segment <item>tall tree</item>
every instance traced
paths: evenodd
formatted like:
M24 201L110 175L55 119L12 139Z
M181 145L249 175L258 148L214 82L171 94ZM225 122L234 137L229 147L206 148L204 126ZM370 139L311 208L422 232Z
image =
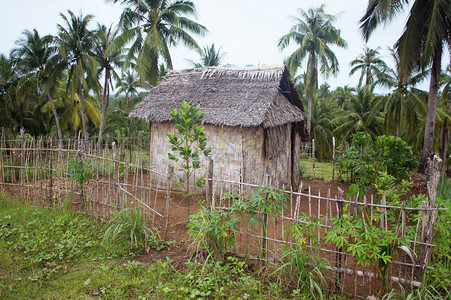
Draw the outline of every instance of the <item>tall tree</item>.
M15 91L17 84L18 79L18 75L15 66L15 62L11 57L7 57L1 53L0 58L0 114L1 112L0 124L2 127L6 127L12 130L16 124L16 120L13 118L11 114L15 100Z
M113 29L111 25L108 29L106 26L98 24L98 28L96 34L94 56L99 65L99 76L103 71L104 81L101 109L101 116L98 137L98 148L100 148L104 126L105 113L109 104L110 90L110 86L112 86L112 78L119 82L120 78L115 69L115 67L121 67L123 63L123 58L122 49L106 52L107 48L112 44L118 35L118 29Z
M159 74L158 66L162 60L170 70L173 66L169 48L177 45L181 42L190 49L195 49L200 51L200 48L195 40L189 33L202 36L207 32L207 28L188 17L196 17L196 9L193 2L184 0L107 0L115 3L119 2L126 5L126 6L120 18L120 22L123 32L112 46L110 51L116 50L123 47L130 42L132 42L125 60L126 65L136 57L137 59L136 68L142 83L147 83L151 85L156 85Z
M448 44L451 51L451 6L449 0L415 0L411 6L410 13L402 34L396 43L395 46L400 58L400 69L402 73L409 73L416 65L425 68L431 65L431 72L429 88L428 105L426 124L423 145L422 158L419 165L419 171L424 171L427 157L434 153L433 147L435 124L437 100L442 53L444 44ZM365 39L368 40L371 34L379 24L389 22L406 7L408 6L410 1L406 0L369 0L366 12L360 21L361 23L361 30Z
M320 155L321 159L324 159L326 155L331 155L332 151L332 132L334 128L333 117L334 113L338 110L337 104L330 98L322 98L321 101L317 98L313 100L312 111L312 137L315 141L316 151Z
M308 106L307 129L310 135L311 127L312 99L315 92L318 88L318 74L320 71L323 76L327 77L331 74L336 75L339 69L339 63L333 51L329 46L334 45L339 47L346 48L348 43L341 37L340 31L333 26L333 22L336 20L336 16L324 13L324 4L318 8L314 9L310 8L306 13L303 9L299 9L300 18L293 17L295 24L288 33L280 38L278 45L279 49L284 49L289 46L292 41L299 46L288 58L286 62L291 74L295 75L302 62L307 59L307 73L308 88L307 92L308 96Z
M88 125L86 119L86 111L84 97L84 93L88 92L90 88L94 88L95 90L99 90L99 84L97 80L97 63L92 52L94 48L94 32L88 28L93 16L91 15L82 16L84 15L75 16L72 11L68 10L68 17L61 13L60 15L63 19L65 26L58 24L58 40L61 53L68 65L69 75L68 90L71 99L76 99L77 93L80 103L83 134L85 141L85 145L88 145L89 140L88 131Z
M441 121L440 138L441 142L440 145L443 161L446 162L448 155L449 144L451 140L451 89L450 91L451 85L451 64L448 64L446 71L441 75L440 80L440 85L443 87L441 95L441 99L440 104L442 105L443 109L446 113Z
M394 69L386 67L380 70L376 70L377 82L384 87L391 89L391 93L382 99L385 104L385 118L386 128L393 128L393 136L400 137L400 132L404 133L403 128L412 135L417 133L418 122L426 112L426 106L424 100L426 93L414 87L425 78L427 71L419 72L412 72L408 74L401 72L400 65L400 59L398 54L394 49L390 49L392 57L395 63Z
M122 76L116 87L118 88L116 95L123 93L125 94L125 99L127 107L129 110L131 107L131 100L133 99L133 95L137 94L138 92L138 88L140 87L138 78L136 74L133 70L127 70Z
M197 63L191 60L187 60L196 68L208 67L215 66L220 66L223 57L224 57L225 53L221 53L221 46L220 48L216 50L214 42L213 44L205 46L201 52L200 57L201 62Z
M336 113L336 117L331 121L338 126L333 130L334 135L343 137L343 139L350 139L351 135L361 131L370 134L373 138L382 133L384 119L381 110L381 105L376 105L382 101L380 101L382 97L374 94L371 87L365 87L357 90L356 94L350 94L342 109Z
M13 51L17 56L18 65L24 72L22 79L27 87L27 89L37 89L38 97L42 96L48 100L51 106L53 115L55 120L55 124L60 147L62 147L62 134L58 114L53 99L52 92L55 88L55 84L59 76L65 67L65 63L60 58L57 54L57 47L53 45L54 36L46 35L41 37L35 28L32 32L27 30L23 32L24 36L15 43L19 46ZM33 83L31 86L29 83Z
M353 75L356 71L360 70L361 73L358 86L361 87L364 79L365 79L365 86L368 86L374 83L377 79L376 75L378 70L385 69L387 66L383 60L379 58L379 51L380 47L375 49L371 49L367 47L364 48L364 53L359 55L358 57L350 62L350 65L352 68L349 75Z

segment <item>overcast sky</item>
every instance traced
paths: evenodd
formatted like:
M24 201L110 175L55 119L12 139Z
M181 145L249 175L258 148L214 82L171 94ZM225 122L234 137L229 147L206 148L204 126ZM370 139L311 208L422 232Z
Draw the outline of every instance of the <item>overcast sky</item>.
M348 43L348 49L333 48L340 64L340 73L336 78L320 79L320 83L327 81L332 88L348 84L354 87L358 82L359 74L349 77L349 62L362 53L365 44L358 29L358 22L365 10L367 1L361 0L308 0L245 0L194 0L198 11L198 22L206 26L210 32L205 38L195 38L201 46L213 43L226 53L223 62L235 65L239 67L250 65L281 65L283 61L296 47L292 46L282 52L278 50L277 45L279 38L288 32L294 23L290 16L298 16L298 8L305 10L318 7L325 2L325 12L339 16L334 26L342 31L342 36ZM96 27L97 22L108 25L117 23L123 7L119 4L107 3L103 0L0 0L2 9L0 13L0 53L8 54L23 31L36 28L41 35L57 33L56 24L62 22L59 12L66 13L69 8L75 13L91 14L95 16L92 28ZM376 30L367 45L371 48L381 47L382 57L389 65L393 64L386 48L392 46L400 35L407 17L407 10L393 22ZM197 52L179 46L171 50L175 70L191 67L185 59L199 60ZM427 83L423 83L421 87L427 89Z

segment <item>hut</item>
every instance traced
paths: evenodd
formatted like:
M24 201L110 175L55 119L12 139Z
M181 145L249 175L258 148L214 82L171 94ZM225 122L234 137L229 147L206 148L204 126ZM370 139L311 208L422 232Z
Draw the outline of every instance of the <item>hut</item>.
M216 67L169 71L158 86L152 88L148 96L131 112L130 117L142 118L150 122L150 154L152 167L164 172L171 163L167 155L170 150L170 145L167 134L175 132L175 126L172 122L170 109L178 109L183 100L199 106L204 113L203 121L208 144L212 149L210 156L213 161L214 169L213 176L226 180L260 184L270 184L276 186L297 187L299 183L299 155L301 140L307 138L304 122L303 106L285 65L277 67L223 68ZM208 163L206 161L203 166L207 168Z

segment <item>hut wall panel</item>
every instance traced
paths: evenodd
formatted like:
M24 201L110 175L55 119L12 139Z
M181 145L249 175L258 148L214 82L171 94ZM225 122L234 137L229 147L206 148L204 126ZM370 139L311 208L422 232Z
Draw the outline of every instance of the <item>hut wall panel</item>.
M264 131L262 127L241 128L239 127L217 126L206 124L205 131L208 140L207 145L212 148L210 155L214 162L214 178L235 181L240 181L241 174L244 174L243 181L256 184L264 184L268 183L267 175L269 175L271 184L277 186L287 185L290 181L290 143L289 139L285 140L287 150L282 152L278 157L274 157L270 160L265 158L264 153ZM167 122L162 123L152 122L151 127L152 132L151 149L151 166L158 171L165 173L169 164L174 166L174 162L168 159L168 152L170 152L170 143L166 134L175 133L175 124ZM208 161L204 160L200 171L196 174L196 178L200 175L207 173ZM176 175L182 175L182 170L176 167ZM242 173L242 163L241 161L244 154L244 167L245 169ZM290 126L286 125L287 130L290 130Z
M284 144L285 151L281 151L279 156L267 159L264 154L264 129L261 127L253 128L243 128L243 140L245 168L245 176L244 181L246 182L258 184L267 184L269 179L272 186L288 186L291 180L290 175L291 171L290 160L290 138L282 138L281 142ZM290 136L291 125L283 125L288 132L285 136ZM268 174L270 179L266 178Z

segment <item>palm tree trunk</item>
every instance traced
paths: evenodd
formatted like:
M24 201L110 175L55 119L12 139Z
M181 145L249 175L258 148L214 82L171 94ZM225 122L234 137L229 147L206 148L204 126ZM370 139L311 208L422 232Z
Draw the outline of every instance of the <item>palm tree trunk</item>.
M85 142L85 151L88 146L89 138L87 129L86 118L86 113L84 99L83 95L82 86L81 80L79 80L79 84L78 87L80 100L81 108L81 113L82 121L83 131Z
M310 137L311 127L312 109L312 96L310 93L308 100L308 107L307 124L307 131Z
M397 137L399 136L399 117L397 112L395 112L394 123L394 136Z
M53 99L49 91L47 91L47 96L52 108L52 110L55 120L59 144L60 150L63 146L62 139L62 134L59 121L58 115L54 104Z
M425 127L425 134L424 138L422 156L418 169L419 172L425 172L426 166L427 158L433 154L433 146L435 125L436 111L437 97L439 85L441 63L442 49L442 43L435 46L434 51L432 62L431 74L429 90L428 101L428 106L427 117Z
M104 92L103 94L101 112L101 118L100 122L98 138L97 149L100 149L102 138L104 123L104 117L106 109L107 103L107 98L109 87L109 80L108 71L106 71L105 74Z

